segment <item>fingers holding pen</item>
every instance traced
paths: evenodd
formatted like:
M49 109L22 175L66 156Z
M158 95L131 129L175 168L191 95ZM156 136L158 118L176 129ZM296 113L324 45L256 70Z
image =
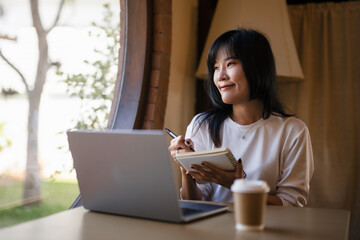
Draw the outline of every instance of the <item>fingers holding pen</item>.
M193 141L189 138L190 139L185 139L185 143L187 147L188 145L188 148L192 151L196 151L194 149L194 145Z
M191 148L192 141L189 139L185 140L185 138L181 135L179 135L171 140L169 148L168 148L170 152L172 157L175 157L177 153L181 152L190 151L191 151L190 146ZM189 143L186 143L187 142Z
M171 140L171 145L172 145L178 149L178 150L182 149L186 150L190 150L188 149L193 146L193 141L192 143L191 139L186 139L181 135L180 135L175 138Z
M172 147L176 150L184 149L188 147L186 146L184 137L181 135L178 136L172 139L170 143L170 147Z

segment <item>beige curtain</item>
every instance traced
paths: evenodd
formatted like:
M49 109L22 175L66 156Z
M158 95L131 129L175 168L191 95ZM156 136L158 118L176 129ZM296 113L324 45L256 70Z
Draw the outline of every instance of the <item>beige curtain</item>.
M308 125L311 135L315 161L315 170L311 185L310 201L308 206L314 207L347 209L351 211L350 234L350 239L360 239L360 98L360 2L345 2L341 3L326 3L289 6L289 13L294 37L305 78L301 83L279 83L280 95L285 104L301 119Z

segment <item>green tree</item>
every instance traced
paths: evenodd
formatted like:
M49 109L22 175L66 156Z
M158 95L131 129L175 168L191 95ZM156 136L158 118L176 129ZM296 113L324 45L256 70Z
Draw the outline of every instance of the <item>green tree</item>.
M37 35L38 45L38 60L37 69L34 84L30 84L31 81L20 71L0 49L0 57L17 73L25 88L29 104L27 130L28 128L27 152L26 175L24 185L24 195L23 193L24 204L30 203L37 204L42 200L40 196L41 192L39 174L40 167L38 161L38 146L39 108L43 90L47 77L48 70L53 66L57 66L60 63L52 62L49 57L47 36L54 28L58 23L63 7L65 0L60 0L53 22L50 27L45 28L40 15L39 4L39 0L29 0L29 3L33 25ZM2 38L6 38L6 35L0 35Z
M119 44L119 39L120 25L118 16L114 19L114 15L109 4L104 4L103 20L100 23L92 22L93 30L89 31L89 36L94 37L104 43L102 46L97 46L94 50L98 57L98 60L92 61L88 60L84 60L84 63L88 65L92 70L91 72L71 74L66 74L59 69L57 73L59 76L67 78L60 80L66 84L66 92L72 97L80 98L81 102L81 106L79 118L76 121L75 128L80 129L102 129L106 128L111 104L113 97L114 87L116 79Z

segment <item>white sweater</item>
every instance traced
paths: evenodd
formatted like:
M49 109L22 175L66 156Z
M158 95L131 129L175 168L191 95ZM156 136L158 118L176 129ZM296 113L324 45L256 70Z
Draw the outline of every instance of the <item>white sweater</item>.
M224 121L221 132L222 143L222 147L228 147L237 159L241 158L243 164L244 170L247 174L247 179L262 180L266 181L270 188L270 195L274 195L278 197L282 200L284 206L303 206L307 204L309 193L309 185L314 169L313 156L310 135L307 126L299 119L292 117L287 118L271 115L267 120L261 119L250 125L239 125L230 118L228 118ZM215 148L214 144L211 138L206 121L197 132L197 128L198 124L195 117L188 126L185 138L190 138L194 143L195 151L211 149ZM215 183L199 184L198 185L202 192L203 200L219 202L233 202L232 194L230 190Z

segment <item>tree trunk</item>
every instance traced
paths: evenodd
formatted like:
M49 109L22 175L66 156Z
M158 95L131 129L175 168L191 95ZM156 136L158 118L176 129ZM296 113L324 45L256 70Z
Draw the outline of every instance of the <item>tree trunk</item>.
M26 175L25 179L23 193L23 205L32 204L39 204L41 201L41 195L40 174L40 170L38 162L38 125L39 107L39 103L36 103L33 98L29 96L28 124L28 131L27 154Z
M48 45L46 41L46 34L41 34L38 36L39 40L39 56L37 72L34 89L28 93L29 100L28 121L28 131L27 154L26 175L25 179L24 188L23 200L24 204L35 204L40 203L41 199L40 172L38 161L38 128L39 124L38 120L39 114L39 109L41 97L46 78L46 74L49 68L48 59Z
M29 107L28 118L28 132L27 155L26 174L24 186L23 199L23 204L39 204L41 200L40 170L38 160L38 127L39 107L42 93L46 78L46 74L50 66L48 59L48 53L47 32L43 29L39 19L38 12L36 11L37 14L33 14L34 25L37 33L38 39L39 58L38 61L36 77L33 89L28 92ZM32 6L32 10L38 10L37 6ZM31 1L32 4L37 3L37 1Z
M24 82L27 89L27 93L29 102L28 123L28 132L27 155L26 174L23 193L23 200L24 204L37 204L41 202L40 170L38 160L38 128L39 124L38 122L40 101L43 89L46 79L47 72L51 66L49 62L48 50L47 35L56 25L59 19L64 2L64 0L60 0L59 7L54 22L50 28L46 30L43 27L40 17L38 0L29 0L31 9L31 13L34 27L38 37L38 42L39 56L36 77L33 89L29 89L26 82Z

